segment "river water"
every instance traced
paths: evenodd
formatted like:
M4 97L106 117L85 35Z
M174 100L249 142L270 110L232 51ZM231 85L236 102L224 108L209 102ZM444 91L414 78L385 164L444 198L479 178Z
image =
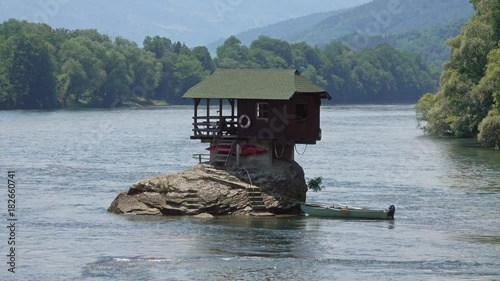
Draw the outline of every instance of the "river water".
M192 107L47 112L31 111L0 112L0 225L7 225L7 170L16 170L16 274L8 273L7 246L9 230L5 227L0 228L0 280L325 280L500 280L500 152L476 147L474 142L426 137L417 129L413 107L405 105L386 106L350 106L322 107L323 140L314 146L298 146L296 151L306 154L295 157L309 178L322 176L327 190L308 194L308 201L380 208L393 204L397 206L396 221L362 221L323 219L310 217L276 218L226 217L211 219L121 216L107 213L106 209L117 194L143 178L186 168L196 163L191 154L204 152L204 145L190 139Z

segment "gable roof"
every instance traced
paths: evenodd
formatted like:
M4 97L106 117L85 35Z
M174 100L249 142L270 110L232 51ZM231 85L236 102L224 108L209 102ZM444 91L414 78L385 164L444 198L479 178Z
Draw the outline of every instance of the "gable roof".
M296 70L289 70L274 69L270 70L248 69L240 69L222 70L217 70L210 76L187 91L183 98L218 99L246 99L269 100L289 100L296 94L318 94L322 98L332 99L327 91L311 82L303 76Z

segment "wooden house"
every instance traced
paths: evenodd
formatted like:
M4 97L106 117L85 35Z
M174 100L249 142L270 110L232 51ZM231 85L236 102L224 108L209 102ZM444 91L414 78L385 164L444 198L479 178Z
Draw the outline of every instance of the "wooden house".
M236 70L217 70L210 76L189 90L182 98L194 100L193 134L190 139L197 139L210 144L212 148L211 161L228 163L230 157L219 156L236 154L237 163L250 159L272 165L273 159L294 160L294 148L296 144L314 144L321 139L320 116L321 99L331 99L330 95L323 89L311 82L294 70L270 70L238 69ZM259 152L268 152L250 157L238 157L243 153L242 147L258 148Z

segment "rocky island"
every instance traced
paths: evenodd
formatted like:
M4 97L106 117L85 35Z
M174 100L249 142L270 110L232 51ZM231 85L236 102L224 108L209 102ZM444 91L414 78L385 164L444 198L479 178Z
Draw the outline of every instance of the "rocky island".
M220 169L208 164L200 164L184 171L166 174L151 178L145 179L131 186L128 191L119 194L107 211L119 214L152 215L193 215L208 214L214 216L224 215L275 214L301 214L300 203L305 202L307 189L303 170L296 162L274 161L273 166L267 169L252 165L243 166L239 168L233 167L225 169Z
M135 184L126 192L120 193L107 210L121 214L154 215L202 215L206 216L252 214L258 215L295 214L303 213L299 205L305 202L307 189L303 169L295 161L296 144L313 145L321 139L320 116L321 100L332 98L324 89L314 84L296 70L282 69L267 70L245 69L232 70L217 70L209 77L190 89L182 98L193 100L194 107L191 139L200 141L209 145L210 154L194 154L193 157L199 159L199 165L181 172L167 174L143 180ZM213 101L219 106L214 114Z

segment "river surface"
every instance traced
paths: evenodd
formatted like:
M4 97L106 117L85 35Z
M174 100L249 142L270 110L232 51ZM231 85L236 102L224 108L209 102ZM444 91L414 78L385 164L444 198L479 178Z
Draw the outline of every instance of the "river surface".
M478 147L471 141L425 137L417 128L413 107L405 105L387 106L343 106L322 108L323 140L314 146L298 146L296 151L306 154L295 157L309 178L322 176L327 190L308 194L308 201L380 208L393 204L397 206L396 221L363 221L324 219L309 217L278 218L222 217L214 219L121 216L107 213L106 209L117 194L143 178L187 168L197 163L190 155L204 152L205 145L191 139L192 107L45 112L33 111L0 112L0 225L7 225L7 170L16 171L16 274L8 272L7 257L8 227L0 227L0 280L332 280L500 280L500 152Z

